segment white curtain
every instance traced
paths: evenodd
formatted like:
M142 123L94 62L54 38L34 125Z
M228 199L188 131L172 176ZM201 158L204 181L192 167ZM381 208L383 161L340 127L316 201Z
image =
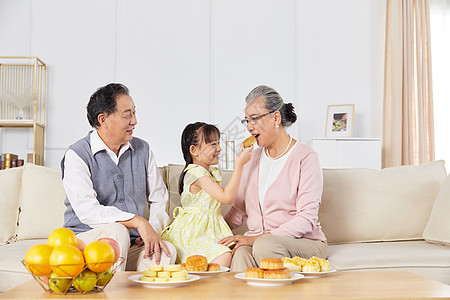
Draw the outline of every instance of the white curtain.
M432 64L433 90L434 106L435 132L435 158L446 160L447 171L450 171L450 135L449 131L450 125L450 0L430 0L430 17Z
M433 100L431 70L430 17L429 0L387 0L386 31L385 81L384 100L383 129L383 167L389 167L403 165L414 165L428 162L434 160Z

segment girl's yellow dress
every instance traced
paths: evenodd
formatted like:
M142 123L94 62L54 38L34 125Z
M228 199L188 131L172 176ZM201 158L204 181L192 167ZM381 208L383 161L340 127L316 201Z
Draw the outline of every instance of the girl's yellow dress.
M188 257L196 254L205 256L209 262L221 254L231 251L229 247L219 244L218 241L232 234L221 213L221 202L213 198L202 189L197 194L192 194L189 190L190 186L201 177L206 176L211 176L219 185L222 179L221 171L215 167L211 167L211 173L200 165L191 164L186 167L187 171L184 180L183 192L181 195L181 201L182 207L175 208L174 213L175 220L165 229L161 235L162 239L170 242L177 248L177 256L176 263L185 262Z

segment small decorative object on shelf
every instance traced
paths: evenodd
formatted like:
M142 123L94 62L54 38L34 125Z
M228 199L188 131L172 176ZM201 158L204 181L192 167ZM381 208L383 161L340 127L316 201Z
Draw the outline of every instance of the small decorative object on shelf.
M46 81L46 66L44 62L37 57L17 56L0 56L0 128L33 128L33 164L44 165L44 147L45 115Z
M226 162L226 151L223 150L226 150L222 148L226 148L227 134L228 133L222 132L220 134L220 145L222 149L220 155L219 156L219 166L218 164L219 169L223 170L227 169Z
M5 153L0 156L0 170L8 169L10 168L19 167L24 165L24 160L19 158L17 154L7 153Z
M232 170L230 169L234 169L235 163L235 155L236 157L235 148L235 142L233 141L226 141L226 168Z
M353 129L355 109L355 104L343 104L341 105L328 105L326 121L326 129L325 136L329 138L334 137L338 138L351 137L353 136Z
M219 158L219 169L224 170L230 170L234 169L235 159L236 154L235 141L231 140L228 140L227 133L225 132L221 132L220 135L220 144L222 148Z

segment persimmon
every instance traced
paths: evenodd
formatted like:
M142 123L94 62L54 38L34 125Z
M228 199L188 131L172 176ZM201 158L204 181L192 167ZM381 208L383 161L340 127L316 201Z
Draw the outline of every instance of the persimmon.
M115 260L115 253L113 247L109 244L103 241L94 241L86 246L83 251L83 253L87 266L91 271L97 272L103 272L107 270L111 267Z

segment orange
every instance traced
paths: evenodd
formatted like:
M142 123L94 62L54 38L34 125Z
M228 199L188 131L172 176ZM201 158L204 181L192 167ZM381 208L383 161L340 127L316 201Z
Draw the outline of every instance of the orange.
M52 271L58 275L62 277L73 277L77 276L81 272L82 272L85 266L84 262L83 253L76 247L71 245L65 244L67 245L60 245L55 247L50 256L49 262L52 266Z
M48 236L47 243L48 245L54 247L67 244L77 247L78 245L77 237L73 231L67 228L58 228L51 232L52 233Z
M49 258L53 250L53 247L43 244L38 244L30 247L26 253L25 262L32 265L26 265L29 271L38 276L49 275L51 272L51 268L49 264Z
M107 243L102 241L94 241L86 246L83 252L86 263L88 268L92 271L96 272L96 273L105 271L110 268L115 260L115 253L113 247Z

